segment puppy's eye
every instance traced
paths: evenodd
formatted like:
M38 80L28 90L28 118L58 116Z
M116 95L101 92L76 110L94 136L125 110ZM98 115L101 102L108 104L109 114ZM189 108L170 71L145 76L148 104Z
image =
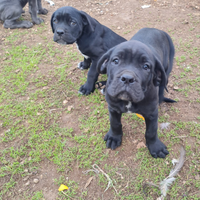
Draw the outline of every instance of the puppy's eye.
M75 26L77 23L73 21L72 20L70 24L73 26Z
M57 23L57 19L54 19L53 22L56 23Z
M112 62L116 65L119 64L119 59L115 58L115 60L114 58Z
M144 67L142 68L146 70L150 68L149 65L146 64L143 66Z

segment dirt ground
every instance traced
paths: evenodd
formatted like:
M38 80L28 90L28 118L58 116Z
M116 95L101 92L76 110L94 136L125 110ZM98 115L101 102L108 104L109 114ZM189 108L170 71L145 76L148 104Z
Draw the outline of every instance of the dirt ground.
M44 32L41 32L42 37L46 37L48 41L52 41L53 35L50 25L51 14L57 9L63 6L72 6L78 9L86 12L100 22L128 40L140 29L144 27L154 27L166 31L173 39L176 50L175 60L173 70L170 77L168 87L169 93L166 93L166 97L175 99L179 102L172 106L168 104L162 104L159 109L159 115L170 116L170 121L179 121L186 122L191 121L199 124L200 110L200 94L198 89L199 83L198 81L195 87L188 87L188 85L177 78L183 73L183 67L191 66L196 64L198 67L194 67L192 73L186 71L183 75L192 79L200 74L200 56L196 55L181 62L181 59L186 53L181 45L189 45L192 47L197 47L200 51L200 0L189 1L185 0L112 0L111 1L105 0L75 0L71 1L65 0L54 0L55 6L50 6L46 1L42 0L43 6L50 12L45 16L41 16L44 20L47 27ZM38 184L31 185L27 188L21 187L24 183L24 177L19 176L14 178L18 183L14 190L15 197L4 196L3 199L25 199L20 196L20 190L27 190L29 195L33 192L42 190L44 197L38 199L52 200L65 198L68 199L74 199L66 196L58 196L58 186L54 184L53 179L59 178L61 173L57 172L56 166L47 159L38 162L39 169L31 174L31 179L38 178L41 180ZM138 134L135 138L131 135L132 129L131 125L126 123L126 119L123 119L125 136L121 147L117 149L118 153L116 157L116 151L112 151L105 148L104 153L108 155L108 159L102 162L101 165L110 164L114 165L123 160L125 166L130 169L130 173L129 177L134 178L137 167L132 161L134 155L137 151L138 142L145 143L145 139ZM77 115L81 113L89 115L87 108L78 106L81 100L88 97L73 97L68 100L68 104L78 108L69 114L62 114L57 123L63 128L73 128L73 135L79 134L81 128L77 126L78 122ZM77 199L104 199L108 200L117 199L129 199L127 198L114 197L110 189L101 197L105 188L101 188L98 178L95 175L87 191L87 196L77 196ZM88 179L88 177L81 172L88 169L80 169L77 163L75 163L72 170L66 173L68 179L72 179L78 183L78 195L83 194L83 189ZM7 30L0 26L0 54L3 48L10 48L4 44L4 39L12 34L13 30ZM78 61L72 61L72 68L70 68L73 77L76 82L77 79L77 88L79 88L81 82L78 78L81 73L76 67ZM54 47L59 49L60 53L64 52L61 59L64 59L65 55L68 50L79 53L74 44L69 47L61 46L55 43ZM21 38L21 42L26 39L29 46L42 42L41 36L35 35L25 38ZM13 143L1 143L1 150L9 146L17 146L20 142L20 137L19 140L14 140ZM45 73L55 66L51 65L39 65L40 73ZM188 144L192 145L196 140L192 138L188 139L183 137L181 141L182 144ZM190 168L190 163L186 160L185 168L180 177L187 176L187 172ZM195 187L191 186L187 186L189 193L198 193L200 200L200 195ZM26 5L23 18L30 20L28 12L28 8ZM181 136L185 136L188 130L182 131L177 129L177 133ZM179 144L173 147L173 152L179 152ZM184 195L179 194L177 199L185 199ZM142 8L143 5L151 5L147 8ZM34 25L33 30L37 31L37 25ZM159 196L153 195L153 200ZM199 164L196 167L200 172ZM37 76L37 72L31 76ZM138 197L134 199L145 199ZM133 142L129 142L131 137ZM27 196L26 199L32 199ZM77 92L76 88L73 92ZM137 126L136 130L140 129ZM195 148L194 152L198 151ZM188 197L186 199L193 199Z

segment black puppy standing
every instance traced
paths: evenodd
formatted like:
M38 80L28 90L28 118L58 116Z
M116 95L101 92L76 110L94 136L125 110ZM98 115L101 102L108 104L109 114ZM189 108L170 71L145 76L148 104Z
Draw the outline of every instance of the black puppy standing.
M171 39L168 34L158 29L144 28L134 35L131 40L118 45L110 50L99 59L98 68L99 73L107 73L108 79L107 81L105 94L108 105L110 117L110 131L105 135L104 139L108 148L114 149L121 145L123 132L122 131L121 117L122 113L139 113L145 118L146 128L145 139L146 137L146 143L151 155L155 158L159 157L164 159L168 152L166 147L158 138L157 132L158 124L158 106L162 101L171 102L175 102L172 100L164 97L164 91L168 82L168 78L173 66L174 52L174 46Z
M41 1L42 0L0 0L0 20L4 21L4 27L7 28L15 29L16 28L31 28L33 25L34 22L35 24L39 24L44 21L43 20L43 19L37 17L37 13L40 14L47 14L48 12L49 11L44 8L42 8ZM33 23L31 23L31 22L25 20L23 21L18 21L18 20L23 12L23 8L28 2L29 4L29 12L31 15Z
M94 91L95 87L95 83L97 80L99 74L96 69L99 58L108 50L118 44L122 42L127 41L118 35L108 28L101 24L96 20L83 11L79 11L72 7L67 6L60 8L52 14L51 22L52 30L54 34L54 41L61 44L71 44L76 43L78 48L84 57L84 61L78 64L80 69L88 69L90 66L87 77L87 82L79 88L79 94L87 95Z

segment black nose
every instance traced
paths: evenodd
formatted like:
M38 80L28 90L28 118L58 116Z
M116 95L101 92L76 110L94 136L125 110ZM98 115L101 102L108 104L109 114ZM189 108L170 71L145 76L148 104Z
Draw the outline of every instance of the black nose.
M64 34L64 30L62 29L57 29L56 31L59 36L63 35Z
M123 74L125 75L122 75L120 80L124 83L126 84L133 83L134 83L135 80L133 76L127 74Z

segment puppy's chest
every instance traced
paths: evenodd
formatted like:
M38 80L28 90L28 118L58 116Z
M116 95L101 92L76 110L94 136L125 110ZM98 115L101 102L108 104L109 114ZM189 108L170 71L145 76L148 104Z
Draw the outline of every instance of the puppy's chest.
M137 108L136 105L132 104L133 103L129 101L129 102L125 104L126 112L127 113L133 113L137 112Z
M90 58L89 57L89 56L86 55L81 52L77 43L76 44L77 48L84 57L86 59Z

